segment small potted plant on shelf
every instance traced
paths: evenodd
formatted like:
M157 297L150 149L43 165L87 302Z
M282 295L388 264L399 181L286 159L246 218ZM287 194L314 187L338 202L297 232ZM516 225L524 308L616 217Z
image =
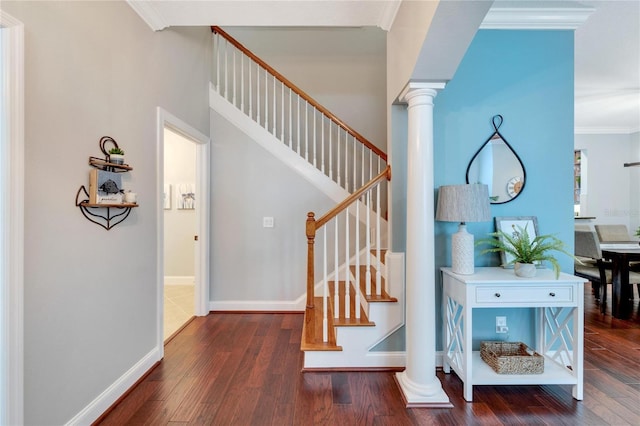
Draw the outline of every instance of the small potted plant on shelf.
M123 165L124 163L124 151L118 147L114 147L109 150L109 162L114 164Z
M524 228L513 225L513 233L508 233L501 230L488 234L492 237L483 239L477 241L476 245L489 245L493 247L482 250L482 254L493 252L503 252L509 254L514 258L506 264L514 264L515 274L521 277L533 277L536 273L536 265L544 261L550 262L558 279L560 271L560 266L557 260L550 252L557 251L565 254L575 259L573 255L566 251L564 243L556 237L552 235L540 235L531 240L526 225Z

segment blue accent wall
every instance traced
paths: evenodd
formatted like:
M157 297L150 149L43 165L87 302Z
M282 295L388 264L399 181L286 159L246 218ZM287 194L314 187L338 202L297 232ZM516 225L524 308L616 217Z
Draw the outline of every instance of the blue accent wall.
M526 169L526 185L519 197L511 202L491 206L492 216L537 216L540 234L554 234L566 243L569 252L573 252L573 197L574 101L574 31L481 30L475 37L453 78L435 99L434 120L434 169L436 190L441 185L465 183L466 168L473 155L494 131L491 120L494 115L501 114L505 119L499 131L518 154ZM509 339L525 340L532 344L532 312L513 310L485 310L474 313L474 332L486 339L495 338L495 315L507 315L510 328ZM436 268L451 265L450 243L452 234L457 231L457 223L435 222ZM495 230L493 222L468 224L468 230L475 235L476 240ZM481 248L476 250L476 266L494 266L499 264L498 255L479 255ZM573 259L558 253L558 259L564 272L573 273ZM436 277L437 300L441 300L441 279L438 271ZM394 237L394 249L403 244ZM438 334L438 349L441 350L441 336ZM438 324L438 333L443 328Z

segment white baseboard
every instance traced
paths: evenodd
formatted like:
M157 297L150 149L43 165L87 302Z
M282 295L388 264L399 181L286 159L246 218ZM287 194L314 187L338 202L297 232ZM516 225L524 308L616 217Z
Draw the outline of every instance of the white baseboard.
M165 276L164 279L164 285L195 285L195 277L193 276Z
M292 312L304 312L305 306L298 301L242 301L211 301L209 305L210 311L257 311Z
M74 417L65 424L68 425L90 425L96 420L116 401L129 389L145 374L152 368L155 363L161 359L162 355L157 348L154 348L128 371L117 380Z

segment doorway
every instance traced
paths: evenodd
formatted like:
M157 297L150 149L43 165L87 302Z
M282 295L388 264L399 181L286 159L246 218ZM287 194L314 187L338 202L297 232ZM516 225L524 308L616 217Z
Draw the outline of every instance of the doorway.
M176 312L183 311L182 318L186 315L186 321L192 316L203 316L209 313L209 181L210 172L209 147L209 138L181 120L161 108L158 108L157 148L158 228L157 252L158 264L158 294L157 343L158 349L163 355L165 336L170 336L172 332L165 333L165 318L168 326L176 321ZM170 299L172 313L165 313L165 293ZM181 286L165 292L165 276L169 277L167 284ZM165 170L165 157L169 166L171 171ZM192 283L192 298L188 287ZM165 246L165 242L172 246L169 250Z
M197 230L195 217L197 198L195 191L196 169L196 143L165 127L164 132L164 184L163 188L164 218L164 334L165 342L195 315L195 246L197 242Z

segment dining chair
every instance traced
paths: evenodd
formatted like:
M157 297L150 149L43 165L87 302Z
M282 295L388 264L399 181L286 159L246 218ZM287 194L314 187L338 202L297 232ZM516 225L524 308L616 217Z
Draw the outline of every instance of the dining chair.
M600 243L624 242L628 242L633 241L629 233L626 225L622 224L602 224L594 226Z
M600 224L594 226L600 243L630 242L634 241L630 235L627 226L623 224ZM640 262L630 262L629 266L632 271L640 272ZM631 281L631 275L630 278L630 282L635 282L640 298L640 281ZM633 298L633 290L631 293Z
M606 292L607 284L612 282L612 274L610 266L602 257L602 254L596 234L593 230L583 229L575 229L574 253L576 260L574 263L574 275L582 277L590 281L592 286L592 290L597 300L606 300L607 293ZM604 314L604 303L601 303L601 310Z

